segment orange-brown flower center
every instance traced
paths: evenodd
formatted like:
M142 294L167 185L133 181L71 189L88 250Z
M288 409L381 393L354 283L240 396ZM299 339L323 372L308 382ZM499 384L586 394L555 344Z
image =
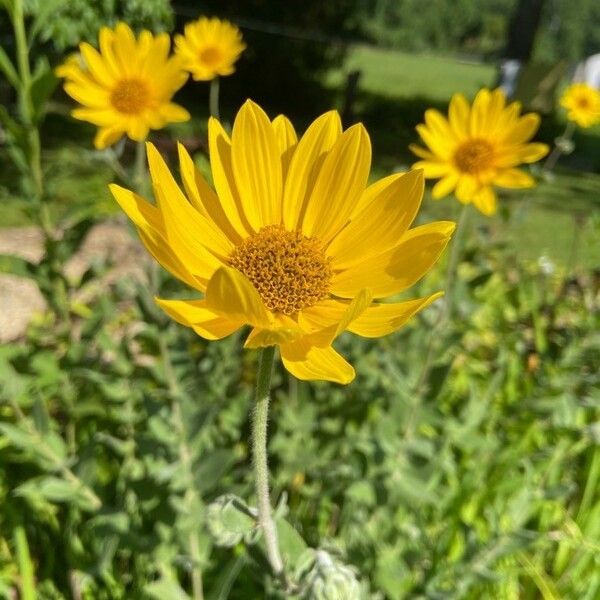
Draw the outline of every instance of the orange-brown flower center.
M136 114L148 106L150 98L150 91L146 83L138 79L133 78L120 80L112 91L110 97L110 102L117 111L126 114Z
M454 161L457 168L463 172L474 174L491 167L494 159L494 150L490 143L485 140L479 139L471 139L460 145L455 152L454 157Z
M222 58L222 53L218 48L212 47L207 47L200 52L200 61L211 68L220 62Z
M585 96L579 96L576 100L576 105L577 103L578 108L585 110L590 108L590 104L589 99Z
M297 231L291 232L278 225L271 225L262 228L259 232L243 241L233 252L229 258L229 264L247 276L258 292L266 306L272 311L290 315L313 305L327 296L330 288L332 273L330 261L326 256L321 242L315 238L309 238Z

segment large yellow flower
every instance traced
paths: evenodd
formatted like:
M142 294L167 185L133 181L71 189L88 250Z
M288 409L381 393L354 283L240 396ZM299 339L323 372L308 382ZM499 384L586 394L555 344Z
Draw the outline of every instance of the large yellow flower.
M436 222L409 229L419 208L423 190L422 171L391 175L367 187L371 156L369 136L361 123L343 131L337 111L328 112L314 121L299 141L290 120L280 115L271 122L260 107L248 100L236 115L231 138L216 119L209 120L209 146L212 177L216 192L208 185L183 147L179 146L180 169L185 195L180 189L157 150L148 143L148 158L157 204L150 204L133 192L112 184L112 194L135 224L149 253L176 277L205 295L202 299L184 300L157 299L158 304L173 318L209 340L223 338L247 324L252 328L244 347L251 348L278 345L286 369L300 379L351 382L355 370L330 345L344 329L366 337L380 337L399 329L409 318L439 297L440 293L407 301L388 303L374 302L406 290L422 277L438 259L454 229L453 222Z
M509 188L526 188L535 185L534 179L528 174L516 168L519 164L536 162L548 153L548 146L540 143L528 143L539 127L540 119L534 112L520 116L520 104L516 102L507 105L503 91L482 89L478 93L471 107L462 94L455 94L450 101L448 119L438 111L430 108L425 114L425 124L417 125L417 130L428 150L414 144L409 147L421 160L414 164L412 168L422 168L426 178L439 178L432 191L433 197L437 199L447 196L454 191L457 198L464 203L473 203L483 214L490 215L496 211L497 200L493 186Z
M127 23L119 23L114 31L107 27L101 28L99 36L100 53L88 43L79 44L80 56L68 59L57 71L58 76L65 78L64 90L83 106L72 111L72 117L92 123L99 127L94 143L97 148L102 149L114 143L124 134L136 141L144 140L151 129L160 129L170 122L181 122L190 119L189 113L180 106L171 102L172 95L187 81L188 74L181 68L179 58L169 57L170 37L165 32L154 37L150 31L142 31L137 40Z
M565 91L561 98L560 103L567 111L567 118L581 127L586 128L590 127L600 122L600 91L592 87L585 83L576 83L569 86Z
M210 18L202 17L196 21L186 24L184 31L185 35L175 35L176 54L181 57L184 66L192 75L194 79L206 81L211 80L218 76L227 76L234 72L234 64L246 47L242 40L241 34L238 28L227 21L222 21L216 18Z

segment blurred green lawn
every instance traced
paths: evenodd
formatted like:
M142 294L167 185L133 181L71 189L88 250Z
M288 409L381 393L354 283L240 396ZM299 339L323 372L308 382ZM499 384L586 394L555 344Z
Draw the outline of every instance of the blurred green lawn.
M414 158L407 149L408 143L418 140L414 129L427 107L434 106L444 111L451 94L460 91L471 97L480 87L494 83L495 66L462 61L455 58L409 53L359 46L351 49L345 67L327 77L326 86L337 89L340 105L346 74L358 68L361 72L355 119L365 121L373 140L374 152L374 177L380 177L393 170L406 169ZM509 195L510 223L497 216L490 222L493 232L511 244L518 242L522 257L536 261L542 254L559 265L566 265L571 252L574 227L578 229L579 247L575 262L588 267L600 265L600 246L597 242L598 229L596 213L600 207L600 176L562 167L552 181L542 181L535 190ZM105 186L116 177L108 166L94 159L91 144L94 129L88 125L74 122L64 115L50 114L44 130L48 186L54 201L52 211L58 215L78 205L93 205L101 216L118 212ZM5 227L30 224L22 201L8 190L16 174L8 167L0 175L0 224ZM600 127L576 135L577 151L563 162L568 165L592 167L600 142ZM438 203L426 199L425 215L450 219L455 212L455 203L451 198ZM540 136L550 144L564 125L558 118L545 119ZM203 118L188 126L187 132L197 131ZM0 156L4 165L9 162Z

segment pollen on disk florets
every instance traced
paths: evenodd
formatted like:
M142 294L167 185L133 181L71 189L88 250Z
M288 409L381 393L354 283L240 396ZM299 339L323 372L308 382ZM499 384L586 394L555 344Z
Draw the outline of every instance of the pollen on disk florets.
M229 264L247 276L258 292L267 308L275 312L290 315L313 305L327 296L329 292L332 273L330 261L326 256L321 242L315 238L308 238L298 231L288 231L279 225L271 225L261 228L259 232L245 240L235 249L229 258Z
M148 106L150 94L147 84L139 79L132 78L121 80L112 91L110 95L110 101L114 108L118 111L125 114L136 114Z
M494 155L493 148L490 143L482 139L472 139L465 142L458 147L454 155L454 162L460 171L473 174L492 166Z

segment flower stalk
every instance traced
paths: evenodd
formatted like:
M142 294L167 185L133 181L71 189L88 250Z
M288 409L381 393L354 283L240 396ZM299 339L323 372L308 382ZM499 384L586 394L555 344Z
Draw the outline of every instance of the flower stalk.
M275 352L275 346L270 346L262 349L259 362L256 390L255 402L252 419L252 451L258 509L259 524L263 532L268 560L275 575L281 576L283 572L283 565L279 548L276 528L272 513L269 490L267 452L267 429L271 376L273 368Z
M220 85L219 77L217 76L212 79L210 83L209 98L209 105L210 115L216 119L220 119L219 109L219 105Z
M560 157L564 154L570 154L574 148L572 137L575 130L575 123L572 121L568 121L563 134L555 139L555 144L552 151L544 163L541 171L546 174L552 171Z

